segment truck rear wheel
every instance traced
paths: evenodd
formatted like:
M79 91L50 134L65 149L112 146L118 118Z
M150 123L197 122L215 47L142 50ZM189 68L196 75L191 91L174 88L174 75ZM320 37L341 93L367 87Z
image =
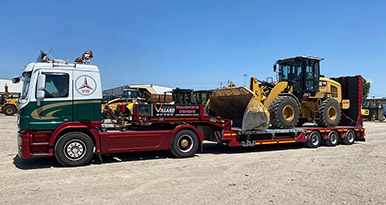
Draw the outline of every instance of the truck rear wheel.
M279 96L273 100L269 108L270 116L270 121L273 127L276 128L293 128L297 124L299 119L300 107L297 102L293 97L287 96Z
M344 135L343 139L342 140L343 144L348 145L350 145L354 143L356 135L354 131L351 129L349 129Z
M328 135L326 140L325 138L325 144L328 146L335 146L339 144L340 136L339 138L339 133L336 131L335 130L331 131Z
M317 131L313 131L308 135L307 140L307 147L312 148L316 148L320 146L321 142L321 136L319 132Z
M16 112L17 110L15 106L11 105L5 105L3 108L3 113L8 116L13 116Z
M341 117L341 108L339 104L335 99L331 98L326 98L328 99L323 100L319 108L320 116L320 117L317 121L318 126L325 127L334 127L338 125L340 121Z
M176 157L189 157L194 156L194 155L199 147L199 139L197 135L193 131L189 130L181 130L177 132L173 138L170 150L171 154L175 156Z
M93 153L93 143L89 136L84 133L80 132L70 132L63 135L57 142L55 146L55 156L59 163L65 166L79 166L87 164L91 160Z

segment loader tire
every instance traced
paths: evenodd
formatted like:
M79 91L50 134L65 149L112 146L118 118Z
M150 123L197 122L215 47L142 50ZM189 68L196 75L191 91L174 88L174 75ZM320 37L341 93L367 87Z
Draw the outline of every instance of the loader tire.
M11 105L8 105L4 106L2 110L5 115L9 116L13 116L16 112L17 110L15 106Z
M293 128L298 123L300 110L300 106L294 98L289 96L279 96L273 100L269 108L270 114L270 121L272 125L272 127L277 128Z
M323 127L334 127L338 125L340 121L341 117L341 108L339 104L335 99L331 98L326 98L328 99L323 100L319 108L320 116L320 117L317 121L318 126Z

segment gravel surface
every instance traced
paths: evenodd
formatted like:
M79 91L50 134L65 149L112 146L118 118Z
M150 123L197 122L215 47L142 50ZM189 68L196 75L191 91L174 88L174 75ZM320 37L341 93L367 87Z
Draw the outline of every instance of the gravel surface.
M1 150L0 173L1 178L0 199L2 204L89 204L93 203L124 204L287 204L386 204L386 123L365 123L367 142L357 142L350 146L341 145L336 147L320 147L316 149L301 148L298 144L290 144L261 146L250 148L234 148L220 147L211 143L205 144L203 153L198 153L194 158L179 159L171 157L167 152L152 152L130 153L107 156L103 156L103 163L95 156L91 165L72 168L61 167L55 158L34 158L26 160L17 157L16 118L0 115Z

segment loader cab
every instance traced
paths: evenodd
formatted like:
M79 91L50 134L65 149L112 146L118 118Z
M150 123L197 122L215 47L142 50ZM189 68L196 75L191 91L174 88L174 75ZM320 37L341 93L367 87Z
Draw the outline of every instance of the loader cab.
M172 93L175 104L195 105L206 104L208 101L212 93L212 90L203 90L183 89L174 89Z
M151 101L151 93L145 88L128 88L124 90L121 96L123 98L127 101L130 102L136 102L134 101L141 103L147 103Z
M287 81L292 88L294 94L298 96L302 96L305 94L315 95L319 90L320 65L319 62L324 59L320 58L312 57L300 56L296 57L279 60L276 63L277 65L274 66L274 70L278 64L279 70L278 72L279 78L279 82L283 81Z

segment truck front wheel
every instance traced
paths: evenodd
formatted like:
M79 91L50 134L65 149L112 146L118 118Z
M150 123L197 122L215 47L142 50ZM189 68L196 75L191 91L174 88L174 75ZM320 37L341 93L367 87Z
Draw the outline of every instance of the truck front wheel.
M80 132L70 132L63 135L57 142L55 146L55 156L59 163L65 166L79 166L87 164L91 160L93 153L93 143L89 136L84 133Z
M189 157L194 156L194 155L199 147L199 139L197 135L193 131L189 130L182 130L177 132L173 138L173 139L171 144L170 153L176 157Z

